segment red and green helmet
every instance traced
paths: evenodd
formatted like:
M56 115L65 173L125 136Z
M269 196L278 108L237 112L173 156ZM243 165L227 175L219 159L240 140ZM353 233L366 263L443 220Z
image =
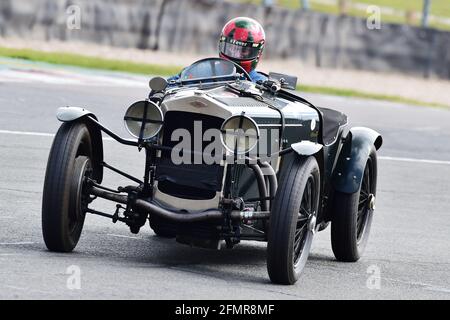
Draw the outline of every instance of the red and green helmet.
M238 17L229 21L223 28L219 42L220 57L231 60L240 65L248 72L249 72L255 69L264 49L265 39L265 33L263 27L256 20L246 17Z

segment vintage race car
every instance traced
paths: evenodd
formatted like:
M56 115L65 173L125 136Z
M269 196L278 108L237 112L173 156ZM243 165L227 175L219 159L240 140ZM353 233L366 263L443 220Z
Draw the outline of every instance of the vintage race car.
M175 238L180 243L215 249L230 248L244 240L267 241L267 271L273 283L292 284L297 281L307 260L314 234L331 224L332 250L339 261L357 261L363 253L368 238L375 205L377 173L377 151L382 145L381 135L371 129L359 127L349 128L346 116L340 112L315 106L295 93L296 78L280 74L269 74L266 82L253 83L245 70L232 62L217 57L198 61L184 70L179 79L170 81L157 77L151 80L149 97L132 105L125 113L124 122L133 139L124 139L102 125L94 114L83 108L64 107L58 110L57 118L63 122L55 137L49 156L43 193L42 214L43 235L48 250L69 253L77 245L87 212L126 223L135 234L148 222L157 236ZM106 163L103 156L102 132L119 142L146 151L143 179L132 176ZM104 168L130 179L129 186L107 187L101 184ZM94 209L96 197L116 202L116 211L110 214Z

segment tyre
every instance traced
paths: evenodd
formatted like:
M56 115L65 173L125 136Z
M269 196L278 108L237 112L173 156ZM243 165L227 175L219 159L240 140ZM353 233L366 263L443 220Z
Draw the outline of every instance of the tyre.
M295 156L288 162L282 174L276 196L274 200L271 212L267 254L267 265L269 276L272 282L279 284L294 284L298 279L305 265L308 258L316 225L317 212L319 207L320 189L320 172L318 164L314 157L302 158Z
M364 171L363 178L359 190L353 194L348 194L337 192L334 196L333 206L334 210L332 219L331 230L331 240L333 252L337 260L347 262L355 262L360 259L366 246L368 239L372 222L376 194L377 172L377 157L375 148L373 147L368 157Z
M49 251L64 252L69 252L73 250L79 241L85 218L85 212L89 198L85 191L86 179L91 176L93 171L91 162L92 148L91 138L88 129L85 124L78 122L73 123L63 123L57 133L52 145L47 166L44 185L42 205L42 228L44 241Z
M149 222L151 228L158 237L167 238L175 238L176 236L176 234L174 230L170 228L152 221L152 220L156 218L152 218Z

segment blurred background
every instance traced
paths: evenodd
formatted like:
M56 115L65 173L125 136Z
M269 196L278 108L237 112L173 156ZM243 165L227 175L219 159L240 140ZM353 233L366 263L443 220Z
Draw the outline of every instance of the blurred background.
M258 65L262 72L277 71L299 76L303 91L399 101L436 106L450 106L450 0L224 0L1 0L0 5L0 55L4 56L149 74L170 75L196 59L217 54L217 42L222 27L229 19L239 16L249 16L261 22L266 30L267 42L262 62ZM89 60L85 57L94 57L98 60Z
M281 1L163 0L0 0L0 298L103 299L450 299L450 218L450 146L450 0L285 0ZM124 137L129 137L123 125L123 114L132 103L148 96L148 79L154 75L171 76L198 59L218 55L218 42L222 27L228 20L238 16L254 17L264 26L267 36L265 51L257 69L264 72L272 71L298 76L300 95L318 106L335 109L348 115L350 126L365 126L380 132L384 141L378 159L377 208L366 253L357 264L340 263L333 258L328 230L317 235L302 278L295 286L273 286L268 283L265 243L243 243L232 251L211 251L173 244L172 240L157 238L148 226L138 235L132 235L125 224L112 225L107 219L88 215L76 253L67 255L47 252L42 238L41 219L42 187L53 137L60 124L55 118L56 109L63 106L84 107L93 112L104 125ZM103 141L106 162L134 176L141 176L145 155L108 139ZM70 290L67 286L69 266L81 266L82 290ZM105 170L105 186L113 187L130 183L111 172ZM114 204L99 203L97 210L114 213ZM380 280L380 287L370 285L373 277Z
M450 3L446 0L236 0L236 2L247 3L262 4L268 6L276 5L292 9L297 9L310 10L330 14L341 15L345 14L363 18L367 18L367 11L370 6L378 6L385 22L390 22L394 23L437 28L437 29L450 30Z

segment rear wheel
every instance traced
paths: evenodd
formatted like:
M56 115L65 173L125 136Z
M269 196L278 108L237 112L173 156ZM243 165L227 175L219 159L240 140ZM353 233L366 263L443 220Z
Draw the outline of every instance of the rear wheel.
M269 276L272 282L282 284L294 284L298 279L305 265L308 258L316 225L316 221L319 204L320 190L320 171L316 159L312 157L305 158L293 157L287 165L280 180L280 184L271 211L270 226L268 238L267 264Z
M91 177L93 172L91 159L92 147L89 131L84 123L63 123L55 137L49 156L44 184L42 208L42 226L44 241L49 250L60 252L69 252L73 250L79 241L85 218L85 212L89 199L86 190L86 184L87 178Z
M354 262L360 259L365 249L368 239L372 222L375 202L377 173L377 158L374 146L370 153L364 170L363 177L359 190L353 194L347 194L336 192L334 199L334 210L331 228L331 239L333 252L337 260L348 262Z

